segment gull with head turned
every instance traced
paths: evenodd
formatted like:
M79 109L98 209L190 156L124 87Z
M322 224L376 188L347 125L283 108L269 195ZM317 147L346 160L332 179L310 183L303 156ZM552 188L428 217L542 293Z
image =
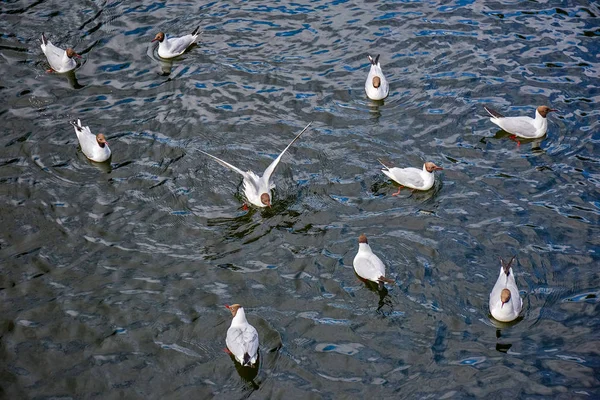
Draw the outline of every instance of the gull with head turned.
M199 26L192 33L181 37L172 38L168 38L164 32L158 32L152 42L159 41L158 52L159 56L166 59L178 56L184 53L188 47L195 43L199 35Z
M82 151L86 156L89 159L96 162L103 162L107 160L111 157L111 151L105 138L104 134L100 133L96 135L93 134L88 126L82 126L80 119L76 121L69 121L74 128L80 144Z
M368 97L373 100L381 100L387 97L389 93L389 85L383 73L380 65L379 60L380 55L378 54L374 59L368 54L368 59L371 65L369 73L365 83L365 90Z
M511 265L516 256L514 256L507 264L501 258L501 267L499 276L490 294L489 301L489 306L490 312L495 319L502 322L509 322L517 319L522 309L523 302L520 296Z
M45 36L42 32L42 41L41 48L46 57L51 68L58 73L64 73L72 70L76 68L77 64L74 58L80 58L81 56L75 52L72 48L68 48L65 50L53 45Z

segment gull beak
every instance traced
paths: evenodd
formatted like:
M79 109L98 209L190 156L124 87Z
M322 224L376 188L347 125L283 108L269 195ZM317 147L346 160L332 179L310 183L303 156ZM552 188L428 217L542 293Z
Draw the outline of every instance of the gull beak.
M436 166L435 165L434 170L443 170L443 168L441 167Z
M228 309L230 309L230 306L226 304L225 307Z

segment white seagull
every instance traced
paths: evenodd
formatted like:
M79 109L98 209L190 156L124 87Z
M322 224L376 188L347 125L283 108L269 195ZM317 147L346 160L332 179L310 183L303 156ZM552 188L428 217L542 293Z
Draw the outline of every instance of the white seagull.
M104 135L100 133L96 135L92 134L88 126L82 126L79 118L76 123L75 121L69 121L74 128L80 144L83 153L91 160L97 162L103 162L107 160L111 157L111 151Z
M365 83L365 90L368 97L373 100L381 100L387 97L389 93L389 86L387 81L382 71L379 63L379 59L380 55L378 54L374 59L368 54L368 58L371 64L370 70L367 79Z
M518 290L511 265L515 257L514 255L507 265L501 258L501 267L499 276L490 294L489 303L490 312L495 319L502 322L509 322L515 320L521 312L523 303Z
M231 312L233 317L231 325L227 332L226 340L226 344L229 351L242 366L246 366L255 367L258 357L259 340L257 330L251 325L247 321L243 307L237 303L231 306L225 305Z
M167 59L178 56L184 53L187 48L195 42L199 35L199 26L190 34L176 38L167 38L164 32L158 32L152 42L159 41L158 52L159 57Z
M353 261L353 267L358 276L364 279L377 283L380 291L384 286L384 282L390 283L394 283L394 281L385 277L385 266L381 260L373 253L368 243L367 237L363 234L359 238L359 249Z
M539 138L545 135L547 130L547 121L546 117L549 112L555 112L559 110L552 109L546 106L539 106L536 110L535 119L526 116L512 117L506 117L494 110L484 106L484 108L491 116L490 121L498 126L505 131L510 133L518 137L529 139L534 139Z
M265 170L262 177L260 177L250 170L246 172L206 152L199 150L202 153L212 158L222 165L242 175L243 176L244 194L248 202L258 207L271 207L271 201L270 192L275 186L271 179L273 173L283 155L288 149L307 129L312 123L311 121L290 143L270 165Z
M44 33L42 33L42 41L41 48L47 59L52 69L58 73L62 73L70 71L76 68L77 64L73 57L81 58L72 48L68 48L65 50L55 46L45 37Z
M423 165L423 169L421 170L411 167L406 168L388 167L380 160L378 160L385 169L382 169L382 172L394 181L398 183L400 187L397 192L392 195L395 196L400 193L400 189L404 186L412 189L425 191L430 189L434 183L434 170L443 170L443 168L436 165L432 162L427 162Z

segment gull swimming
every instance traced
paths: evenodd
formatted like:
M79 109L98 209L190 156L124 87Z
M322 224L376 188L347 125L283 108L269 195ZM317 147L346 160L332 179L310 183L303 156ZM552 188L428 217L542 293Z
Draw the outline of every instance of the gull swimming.
M164 32L158 32L152 42L159 41L158 52L159 57L167 59L178 56L184 53L189 46L196 42L199 35L199 25L192 33L181 37L173 38L167 38Z
M64 73L72 70L76 68L77 64L73 58L75 57L80 58L81 56L75 52L72 48L68 48L65 50L55 46L45 37L44 33L42 33L42 41L41 48L46 57L51 68L58 73Z
M384 283L394 283L394 280L385 277L385 265L372 251L368 243L367 236L363 234L359 236L359 249L353 261L353 267L358 276L364 279L377 283L379 290L383 290L384 286Z
M518 290L511 265L515 258L514 255L507 265L501 258L501 267L499 276L490 294L489 301L489 306L490 312L495 319L502 322L509 322L515 320L521 312L523 303Z
M491 116L490 121L498 126L505 131L522 138L529 139L534 139L539 138L545 135L547 130L547 113L559 111L546 106L540 106L536 108L535 119L526 116L512 117L506 117L498 112L485 106L483 107Z
M412 167L405 168L389 167L384 164L381 160L378 160L385 169L382 169L382 172L394 181L398 183L400 187L397 192L392 195L395 196L400 193L400 189L404 186L412 189L425 191L430 189L434 183L434 170L443 170L443 168L436 165L432 162L425 162L422 170Z
M247 321L243 307L237 303L231 306L225 305L231 311L233 318L231 324L227 332L226 339L226 344L229 351L242 366L255 367L258 357L259 340L257 330L251 325Z
M69 121L74 128L80 144L83 153L91 160L97 162L103 162L107 160L111 157L111 151L106 140L105 136L101 133L94 135L88 126L82 126L80 119L76 121Z
M365 83L365 90L368 97L373 100L381 100L387 97L389 93L389 86L387 81L382 71L379 63L379 59L380 55L378 54L374 59L369 55L367 56L371 64L369 73Z
M271 189L275 188L275 184L271 180L273 172L279 163L283 155L308 128L312 123L311 121L290 143L266 169L261 177L260 177L250 170L246 172L206 152L199 150L202 153L212 158L220 164L238 173L243 176L244 194L247 201L252 204L258 207L271 207L271 198L270 193Z

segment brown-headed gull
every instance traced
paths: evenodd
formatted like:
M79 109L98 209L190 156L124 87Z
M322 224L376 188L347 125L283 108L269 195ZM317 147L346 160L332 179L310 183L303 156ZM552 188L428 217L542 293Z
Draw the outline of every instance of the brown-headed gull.
M556 112L557 110L549 108L548 106L539 106L536 110L535 119L526 116L512 117L506 117L494 110L484 106L484 108L491 116L490 121L498 126L505 131L510 133L518 137L529 139L534 139L539 138L545 135L547 130L547 114L551 112Z
M490 312L495 319L502 322L509 322L517 319L522 309L523 303L518 290L511 265L515 258L514 255L507 265L501 258L501 267L499 276L490 294L489 301L489 306Z
M379 59L380 55L378 54L374 59L368 54L368 58L371 64L369 73L367 79L365 83L365 90L368 97L373 100L381 100L387 97L389 93L389 86L387 81L382 71L380 66Z
M353 261L353 266L356 273L361 278L377 283L380 291L384 286L384 282L389 283L394 283L394 281L385 277L385 266L381 260L373 253L368 243L367 237L363 234L359 238L359 249Z
M77 64L73 57L81 58L72 48L68 48L65 50L55 46L45 37L44 33L42 33L42 41L41 48L47 59L52 69L58 73L62 73L70 71L76 68Z
M158 52L159 57L167 59L178 56L184 53L189 46L196 42L199 35L199 26L192 33L181 37L173 38L168 38L164 32L158 32L152 42L159 41Z
M412 189L425 191L430 189L434 183L434 170L443 170L443 168L436 165L432 162L427 162L423 165L423 169L421 170L411 167L406 168L388 167L380 160L378 160L385 169L382 169L382 172L394 181L398 183L400 187L397 192L392 195L395 196L400 193L400 189L404 186Z
M243 307L237 303L231 306L225 305L231 311L233 318L231 324L227 332L226 340L226 344L229 351L242 366L246 366L255 367L258 357L259 340L257 330L251 325L247 321Z
M107 160L111 157L111 151L104 135L100 133L96 135L92 134L88 126L82 126L80 119L76 121L69 121L74 128L80 144L83 153L91 160L97 162L103 162Z
M212 158L222 165L238 173L243 176L244 194L247 201L252 204L258 207L271 207L271 201L270 192L275 186L271 179L274 171L281 159L283 155L308 128L312 123L311 121L290 143L270 165L266 169L261 177L250 171L245 172L238 168L206 152L199 150L202 153Z

